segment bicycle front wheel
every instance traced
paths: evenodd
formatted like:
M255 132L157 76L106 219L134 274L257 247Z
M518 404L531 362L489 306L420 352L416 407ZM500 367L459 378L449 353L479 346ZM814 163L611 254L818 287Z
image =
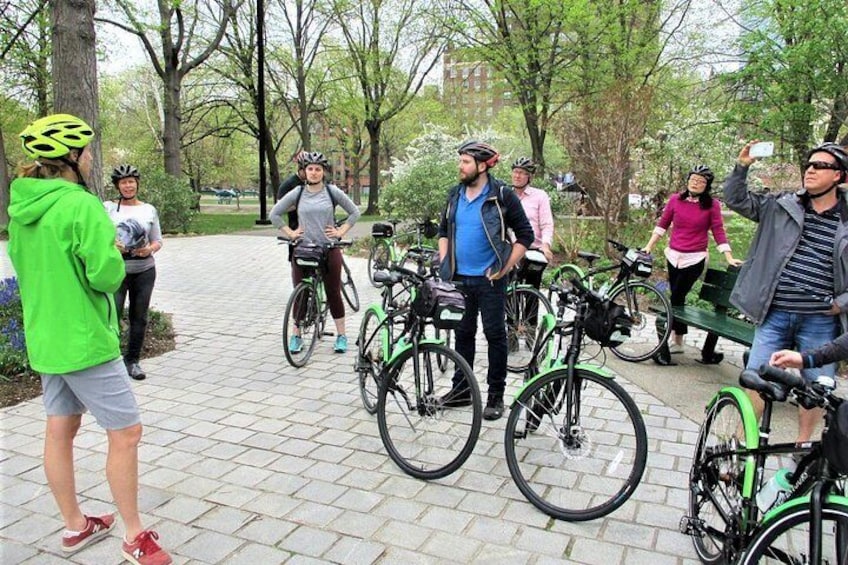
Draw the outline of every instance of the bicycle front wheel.
M708 410L700 430L690 472L689 515L690 521L699 531L692 537L696 552L703 563L716 565L725 563L733 546L729 538L731 532L737 529L731 520L741 518L740 514L743 502L743 487L745 475L745 460L735 452L746 445L744 433L745 427L742 409L736 397L723 391Z
M621 359L634 362L644 361L655 355L667 341L671 331L671 306L666 296L650 283L639 281L626 281L623 285L613 291L610 297L611 301L623 307L626 315L631 320L630 337L620 345L611 348L612 352Z
M387 330L381 329L382 321L376 312L369 308L363 316L357 341L358 353L356 368L358 379L361 399L366 410L369 414L375 414L377 410L377 403L379 388L379 376L384 364L384 346L382 333Z
M533 357L538 322L544 314L553 313L551 305L547 298L538 290L529 286L517 286L507 292L505 303L508 348L507 369L512 372L520 373L526 370Z
M510 473L518 488L535 507L555 518L570 521L590 520L609 514L628 500L638 485L645 469L647 454L647 438L644 422L636 404L624 389L612 379L585 370L575 369L571 395L566 395L567 369L559 369L532 381L519 395L511 408L505 431L506 457ZM572 421L567 421L567 406L571 407Z
M341 284L341 290L344 298L347 303L354 312L358 312L360 307L360 302L358 292L356 287L349 267L343 259L342 265Z
M458 353L440 344L423 343L418 346L417 357L411 348L403 352L394 361L380 384L377 413L381 439L391 459L406 473L414 477L427 480L442 478L458 470L471 454L480 432L482 411L479 388L469 365ZM443 375L439 372L437 360L440 356L447 358L448 374ZM451 378L455 373L457 384L452 386ZM418 363L417 375L414 365Z
M752 541L739 562L742 565L767 565L771 563L790 564L803 564L814 563L834 565L848 565L848 506L831 502L824 505L822 512L820 557L816 560L812 559L810 550L811 534L811 508L809 503L794 508L777 517L762 528Z
M322 332L322 316L320 311L316 289L311 283L300 283L294 290L288 301L284 318L282 331L283 345L286 358L293 367L303 367L308 361Z
M383 286L382 283L375 282L374 275L377 271L388 269L391 258L390 248L388 243L382 240L374 240L371 247L369 254L367 267L369 279L371 283L374 287L379 288Z
M435 331L435 336L437 340L443 340L444 345L449 349L452 349L452 330L436 328ZM448 358L441 355L437 357L437 365L440 371L444 373L448 368Z

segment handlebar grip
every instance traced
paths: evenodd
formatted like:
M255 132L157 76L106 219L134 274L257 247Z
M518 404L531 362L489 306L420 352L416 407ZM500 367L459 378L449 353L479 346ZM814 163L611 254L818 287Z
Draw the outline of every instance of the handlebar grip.
M759 369L758 373L765 380L781 384L792 389L805 389L805 381L801 376L767 364L763 364Z
M615 240L607 238L607 242L609 243L615 248L620 251L625 251L629 248L627 246Z

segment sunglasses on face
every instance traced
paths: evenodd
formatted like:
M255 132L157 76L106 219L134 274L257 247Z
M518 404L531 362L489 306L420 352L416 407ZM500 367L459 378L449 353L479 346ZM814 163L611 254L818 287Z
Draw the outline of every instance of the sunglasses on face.
M830 163L822 161L809 161L804 164L804 171L811 167L815 170L840 170L838 165L834 163Z

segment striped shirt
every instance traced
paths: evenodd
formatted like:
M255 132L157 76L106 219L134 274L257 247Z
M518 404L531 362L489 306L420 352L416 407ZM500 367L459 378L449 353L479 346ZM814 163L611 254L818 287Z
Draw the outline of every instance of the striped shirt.
M798 313L823 313L829 311L833 300L834 276L833 253L835 242L835 236L840 220L838 205L818 215L809 205L805 210L804 223L800 241L780 276L772 305L775 309Z

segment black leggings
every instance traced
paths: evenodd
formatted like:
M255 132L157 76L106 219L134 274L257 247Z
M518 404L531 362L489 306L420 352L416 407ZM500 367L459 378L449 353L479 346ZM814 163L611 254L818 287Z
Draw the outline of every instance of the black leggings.
M707 261L703 260L698 263L681 269L676 268L669 261L668 268L669 285L671 290L671 296L670 301L672 306L681 306L685 305L686 296L690 291L700 276L704 269L706 262ZM684 335L688 333L688 326L680 321L673 320L672 328L676 335Z
M138 363L140 356L148 320L148 311L156 276L155 266L140 273L127 274L121 286L114 296L119 320L122 315L125 300L129 295L129 336L127 349L124 355L125 363Z

